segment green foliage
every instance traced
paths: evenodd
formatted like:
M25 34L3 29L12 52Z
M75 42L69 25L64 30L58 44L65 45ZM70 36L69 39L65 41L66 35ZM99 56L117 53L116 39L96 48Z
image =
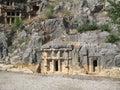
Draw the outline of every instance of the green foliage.
M22 20L18 17L16 17L14 21L14 28L19 28L22 24Z
M77 27L78 32L82 32L87 31L99 29L97 28L99 27L95 24L84 24L79 26L78 25L78 29Z
M109 25L107 24L101 24L99 27L100 30L103 31L110 31Z
M53 6L48 6L47 11L46 9L45 14L46 18L52 18L53 16Z
M114 24L118 24L118 31L120 28L119 29L120 25L120 1L117 2L116 0L112 1L113 0L108 0L108 1L112 6L113 7L108 10L108 15L111 19Z
M111 19L113 24L117 24L118 25L117 29L118 27L118 32L120 32L120 1L112 0L107 0L111 5L113 7L108 10L108 15ZM120 33L116 34L111 34L107 37L107 41L111 43L114 43L120 40L119 35Z
M108 36L107 37L107 42L112 43L114 43L120 40L118 36L119 35L112 34L112 33Z

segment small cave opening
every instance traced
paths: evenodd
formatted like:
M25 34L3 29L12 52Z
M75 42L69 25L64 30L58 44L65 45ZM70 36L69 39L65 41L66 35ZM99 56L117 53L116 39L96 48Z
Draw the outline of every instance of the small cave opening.
M15 12L12 12L12 16L15 16Z
M54 65L55 67L55 71L58 71L58 60L56 60Z
M93 63L93 72L97 71L96 70L97 64L97 60L94 60Z
M38 11L39 10L39 6L33 6L33 11Z
M10 16L10 12L7 12L7 16Z
M19 16L19 12L16 12L16 15Z

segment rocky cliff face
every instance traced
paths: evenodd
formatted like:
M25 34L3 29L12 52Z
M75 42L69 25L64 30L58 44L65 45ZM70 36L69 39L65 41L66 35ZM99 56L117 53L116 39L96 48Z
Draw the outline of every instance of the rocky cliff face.
M39 5L40 7L41 14L38 15L36 20L33 21L28 24L23 24L23 27L19 29L17 33L14 33L14 36L11 35L11 43L12 44L8 45L8 39L10 40L8 36L4 32L0 32L0 61L2 61L12 63L24 62L27 63L39 63L40 61L38 54L37 56L37 51L41 49L41 46L53 40L54 39L59 38L70 44L74 46L73 50L73 54L77 54L74 56L73 60L77 57L90 56L91 56L95 55L100 57L104 66L106 67L109 66L120 66L120 42L114 43L115 44L107 43L106 42L106 38L109 34L109 32L105 31L101 32L100 30L90 31L82 33L78 33L76 27L88 23L88 22L92 24L95 23L98 25L105 23L106 24L111 24L110 21L109 17L107 17L107 13L108 12L104 11L111 7L109 3L105 0L62 0L58 1L54 0L47 1L49 0L42 0L41 4ZM53 5L54 7L52 12L53 16L52 18L47 18L49 17L44 18L43 16L45 16L46 9L49 5ZM82 60L75 63L73 64L77 65L85 63L83 59ZM117 30L113 30L114 32Z
M4 32L0 33L0 60L1 58L4 62L5 59L8 55L8 51L7 38Z

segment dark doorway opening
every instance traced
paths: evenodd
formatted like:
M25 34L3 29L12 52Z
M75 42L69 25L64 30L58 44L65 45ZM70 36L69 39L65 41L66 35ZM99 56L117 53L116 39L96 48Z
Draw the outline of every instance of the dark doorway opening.
M9 2L8 2L5 4L9 6Z
M10 12L7 12L7 16L10 16Z
M12 23L14 23L14 18L12 18Z
M12 16L15 16L15 12L12 12Z
M55 71L58 71L58 61L55 61Z
M97 71L96 70L97 64L97 60L94 60L93 63L93 72Z
M16 15L19 16L19 12L16 12Z
M33 6L33 11L38 11L39 10L39 6Z

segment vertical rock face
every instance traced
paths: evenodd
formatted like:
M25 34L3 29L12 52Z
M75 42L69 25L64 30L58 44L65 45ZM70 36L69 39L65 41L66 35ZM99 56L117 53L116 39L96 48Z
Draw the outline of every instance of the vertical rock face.
M105 68L110 67L116 66L120 66L120 54L119 56L120 50L120 43L111 44L106 42L106 38L110 33L106 31L101 32L100 30L89 31L81 33L78 33L77 29L79 25L90 24L94 24L94 23L98 25L105 24L109 24L110 20L107 16L107 12L102 10L104 10L111 7L107 1L105 0L72 0L58 1L52 0L50 3L49 0L41 0L41 2L39 5L39 9L43 15L46 6L48 5L54 5L53 12L52 11L54 18L48 19L42 17L42 15L38 18L27 24L23 25L23 28L18 30L13 36L13 38L11 34L12 40L6 37L4 32L0 32L0 60L4 60L5 61L7 57L8 56L11 62L12 63L16 62L33 63L41 63L42 61L41 56L42 58L42 52L38 52L42 49L40 48L46 46L47 44L47 49L50 48L56 48L61 50L63 48L60 46L64 46L63 43L59 42L53 42L57 39L61 40L66 43L67 43L68 47L70 45L72 49L70 53L69 54L70 62L68 59L68 62L63 62L65 63L69 63L70 66L81 67L87 66L86 71L90 66L91 68L94 63L94 71L96 68L96 63L99 64ZM67 11L70 13L64 16L58 14L61 13L66 13ZM9 40L12 43L9 45L7 45ZM70 33L73 29L76 33ZM65 52L70 51L65 48ZM8 52L8 48L9 50L9 55ZM55 2L54 4L51 2ZM52 46L50 45L48 44L52 44Z
M73 53L74 56L73 59L76 63L76 65L80 65L80 66L89 64L88 63L88 61L90 57L94 58L99 57L99 59L102 67L103 66L105 68L109 67L118 66L119 64L119 57L118 53L119 51L118 47L114 44L114 45L109 43L106 43L98 45L96 44L84 44L77 48L74 48ZM78 60L75 60L76 59Z
M39 50L43 42L42 43L43 39L39 36L33 36L35 35L31 36L30 40L24 53L23 54L23 59L22 57L23 62L28 62L33 63L37 62L37 59L36 54L37 56L36 50Z
M114 59L115 65L116 66L118 66L119 68L120 64L120 55L116 55Z
M1 32L0 35L0 60L3 59L5 59L7 57L8 53L7 41L7 37L6 37L4 32Z
M91 0L87 0L87 1L89 4L90 10L91 8L92 13L97 13L103 9L104 4L104 0L95 0L97 1Z
M65 25L64 27L64 22L63 18L54 18L56 19L52 19L44 20L46 21L42 22L42 26L43 26L47 35L49 35L51 39L54 39L64 34L65 34L66 30Z

